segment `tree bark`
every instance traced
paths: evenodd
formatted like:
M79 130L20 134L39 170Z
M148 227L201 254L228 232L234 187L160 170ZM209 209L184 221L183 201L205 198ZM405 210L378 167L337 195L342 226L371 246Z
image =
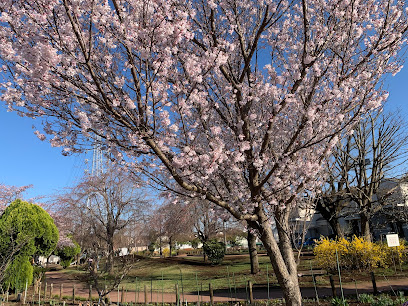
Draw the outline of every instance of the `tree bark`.
M370 228L370 222L369 224L370 219L366 212L362 212L361 211L360 216L361 232L363 237L367 240L370 241L372 241L372 236Z
M105 267L105 271L109 273L111 273L113 268L114 260L114 240L113 242L114 235L114 231L111 226L108 225L106 228L106 236L107 250L108 254L106 263Z
M298 282L296 270L290 272L286 265L278 246L273 236L271 229L263 227L263 234L261 235L261 239L263 242L278 280L278 282L282 290L287 306L298 306L302 305L302 299L300 289ZM293 261L295 261L294 257L292 252L291 256ZM286 252L287 254L290 252Z
M108 255L106 265L105 271L109 273L112 272L114 258L113 241L113 236L112 238L108 238L107 245L108 243Z
M340 225L338 218L334 217L332 217L329 221L329 223L333 231L334 236L338 238L344 238L344 233Z
M251 270L251 274L257 274L259 271L259 264L257 251L256 244L256 234L255 236L249 228L247 231L248 235L247 237L249 254L250 258Z
M284 242L278 246L277 242L273 235L271 225L268 218L264 213L260 212L259 215L259 220L256 222L248 222L251 227L260 231L260 238L265 248L270 259L271 263L279 284L283 292L284 298L287 306L298 306L302 305L302 297L298 281L296 261L290 243Z

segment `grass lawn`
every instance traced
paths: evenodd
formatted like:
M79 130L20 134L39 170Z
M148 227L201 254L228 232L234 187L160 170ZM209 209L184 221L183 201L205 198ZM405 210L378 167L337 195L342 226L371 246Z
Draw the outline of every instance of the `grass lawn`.
M271 265L267 256L261 255L259 258L261 272L253 277L250 273L249 257L244 255L234 256L228 256L228 254L220 265L212 266L208 263L204 263L202 256L193 256L161 259L159 258L148 258L142 259L134 263L134 266L128 275L121 284L128 290L133 290L137 287L140 289L146 285L149 289L153 282L153 289L166 292L173 292L176 284L186 292L194 292L201 289L208 290L208 284L211 283L214 290L243 287L251 280L255 284L267 284L267 268L271 284L276 284L277 282L271 270Z
M237 288L245 288L249 280L254 284L254 288L262 286L266 288L269 278L269 284L271 288L278 285L271 266L269 259L266 255L260 254L259 259L261 272L256 275L251 275L249 257L246 255L227 255L220 265L213 266L208 263L204 263L202 256L171 257L173 258L140 258L136 259L131 270L121 283L125 290L135 290L142 291L145 285L150 293L150 288L157 292L174 292L176 283L181 291L188 292L195 292L198 290L208 290L208 284L211 283L214 290L231 288L232 293ZM383 268L374 269L378 280L384 280L384 275L387 279L407 277L408 265L404 264L401 271L398 265L396 272L393 267L385 269ZM351 283L371 280L369 273L366 271L342 271L342 281L345 283ZM302 256L298 271L301 272L307 272L310 274L311 265L315 271L320 268L316 264L313 256ZM301 286L314 287L311 275L300 277ZM317 285L329 285L329 276L327 274L316 277ZM337 272L333 275L337 279Z

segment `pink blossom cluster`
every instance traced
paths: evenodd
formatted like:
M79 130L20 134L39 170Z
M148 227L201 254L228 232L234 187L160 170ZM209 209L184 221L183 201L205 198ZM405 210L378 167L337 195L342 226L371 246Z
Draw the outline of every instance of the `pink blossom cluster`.
M226 209L239 219L254 218L249 213L262 204L267 211L296 205L305 190L312 193L319 190L322 180L322 163L338 140L337 134L356 123L364 113L381 105L388 96L380 85L383 75L398 72L401 67L398 57L399 50L406 41L407 15L404 1L367 0L363 1L334 0L289 1L285 0L215 1L151 0L46 0L28 1L3 0L0 5L0 57L4 77L1 83L1 98L10 108L27 116L45 118L44 132L36 132L40 139L48 138L53 146L62 146L65 154L78 151L98 137L115 159L126 161L126 166L145 177L148 183L161 185L190 197L205 198Z
M4 210L6 207L8 205L23 194L27 189L32 188L32 185L22 186L20 187L7 185L0 183L0 212Z

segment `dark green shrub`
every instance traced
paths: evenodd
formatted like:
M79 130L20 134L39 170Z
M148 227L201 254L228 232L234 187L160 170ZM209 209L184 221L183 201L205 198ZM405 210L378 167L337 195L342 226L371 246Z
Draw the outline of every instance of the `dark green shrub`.
M225 244L214 239L206 242L203 245L203 250L206 256L208 257L209 261L213 264L217 264L221 263L225 255Z
M61 245L58 245L55 254L61 258L60 262L61 266L65 269L66 268L72 263L76 256L80 253L81 249L78 243L72 240L73 239L69 237L65 238L69 241Z

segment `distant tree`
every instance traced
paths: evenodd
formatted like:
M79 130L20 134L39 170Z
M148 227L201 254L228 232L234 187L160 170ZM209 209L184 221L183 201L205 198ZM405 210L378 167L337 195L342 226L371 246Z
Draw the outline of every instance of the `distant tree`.
M157 246L161 258L163 255L163 246L165 242L165 232L164 228L165 216L165 212L159 207L151 212L148 222L148 236L149 240L148 249L151 254L153 254Z
M55 248L58 241L58 230L49 214L43 209L37 205L19 200L16 200L8 206L0 218L0 252L1 258L8 258L9 263L3 273L3 285L7 284L12 288L16 288L23 285L27 281L32 282L32 272L31 261L35 255L48 257ZM14 256L9 257L10 251L14 252Z
M408 130L405 122L397 113L385 113L381 110L376 111L368 113L366 117L355 126L352 134L345 135L343 139L338 143L333 152L333 158L328 165L329 174L325 190L317 201L316 208L330 224L335 234L341 238L344 234L339 224L339 218L352 214L356 214L360 217L361 227L361 234L368 240L372 239L370 224L371 217L387 203L386 199L392 194L392 189L384 193L379 187L385 178L396 175L400 166L408 159Z
M222 216L229 218L220 212L216 206L210 202L205 200L196 200L189 204L191 210L190 212L193 217L193 225L195 234L202 244L204 249L204 244L211 240L216 238L217 234L222 232L223 228L223 221ZM207 253L203 252L204 262L206 259Z
M164 217L164 232L168 240L169 245L170 249L170 256L171 256L175 243L181 240L185 241L193 237L193 220L189 206L184 204L181 202L177 202L175 203L169 202L160 207L160 210L162 210Z
M215 238L218 233L222 232L223 228L223 220L221 215L216 207L211 202L205 201L195 201L190 205L191 213L194 219L193 222L194 230L197 237L203 244L211 239Z
M84 223L88 226L88 231L82 232L93 246L94 250L103 250L107 253L106 271L111 271L113 266L114 250L114 239L116 234L123 229L128 226L136 219L140 218L142 208L146 203L144 196L141 190L125 171L116 166L112 165L107 171L96 176L85 176L81 183L71 189L67 192L59 196L58 202L68 214L74 214L80 218L75 222Z

